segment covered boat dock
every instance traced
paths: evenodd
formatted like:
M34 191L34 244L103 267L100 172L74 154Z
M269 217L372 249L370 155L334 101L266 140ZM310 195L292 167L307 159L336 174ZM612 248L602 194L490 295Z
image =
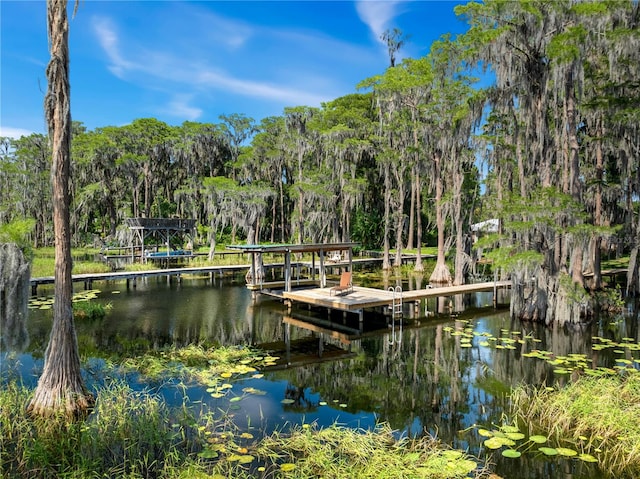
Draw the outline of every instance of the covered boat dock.
M353 265L353 249L359 243L349 242L323 244L322 243L302 244L232 245L227 247L228 249L237 250L250 254L251 258L249 271L247 275L247 287L253 291L263 291L278 288L282 289L286 292L291 292L294 285L305 285L314 284L322 288L326 287L326 268L329 263L338 263L344 266L348 271L352 271ZM284 280L279 282L264 282L264 275L260 273L263 269L262 254L284 254ZM292 262L292 255L311 254L311 277L302 280L294 278L292 265L297 262Z

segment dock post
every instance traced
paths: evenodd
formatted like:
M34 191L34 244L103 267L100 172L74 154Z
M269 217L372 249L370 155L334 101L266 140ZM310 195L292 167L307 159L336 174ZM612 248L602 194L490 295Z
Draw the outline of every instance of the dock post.
M363 330L364 315L364 311L365 310L361 309L359 310L358 311L359 326L359 330L362 334Z
M286 359L287 365L291 365L290 364L291 344L290 329L291 324L287 323L285 325L285 329L284 333L285 337L285 343Z
M32 296L37 296L37 283L34 282L31 287Z

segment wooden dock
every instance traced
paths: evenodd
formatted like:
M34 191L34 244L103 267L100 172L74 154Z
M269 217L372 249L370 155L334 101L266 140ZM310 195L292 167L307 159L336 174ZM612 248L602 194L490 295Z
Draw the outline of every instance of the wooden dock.
M344 295L332 295L329 288L318 288L300 289L289 291L272 291L271 294L292 302L296 302L359 314L361 321L365 309L371 309L379 307L387 307L392 305L394 301L394 292L387 290L354 286L351 293ZM412 303L419 304L423 299L452 296L462 294L484 292L493 292L495 297L498 289L510 288L511 281L493 281L480 283L405 291L397 294L396 302L400 296L403 303Z
M138 279L148 277L167 276L168 278L175 277L180 280L183 275L209 275L213 278L216 274L221 276L227 273L235 273L247 271L250 265L229 265L175 268L155 269L143 271L118 271L106 273L97 273L77 274L72 276L72 282L83 282L85 289L91 289L94 281L123 280L127 282L127 288L132 283L134 288ZM37 294L37 289L39 285L54 284L54 276L48 276L42 277L31 278L30 282L33 296ZM282 264L265 265L265 266L282 267Z

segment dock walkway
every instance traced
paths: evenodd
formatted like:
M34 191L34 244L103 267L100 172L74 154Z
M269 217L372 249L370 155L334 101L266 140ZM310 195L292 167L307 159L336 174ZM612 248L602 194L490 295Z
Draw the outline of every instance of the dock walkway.
M217 274L222 275L226 273L234 273L246 271L250 266L245 264L243 265L228 265L193 267L157 269L141 271L118 271L106 273L97 273L77 274L72 276L72 282L83 282L85 289L91 289L93 281L123 280L127 280L127 287L132 280L134 287L137 280L145 277L162 276L166 276L170 277L174 276L179 278L183 275L195 275L208 274L212 276ZM32 291L32 295L36 295L38 286L41 285L54 283L54 276L41 277L31 278L30 282ZM276 264L264 265L271 267L283 267L283 264L278 263Z

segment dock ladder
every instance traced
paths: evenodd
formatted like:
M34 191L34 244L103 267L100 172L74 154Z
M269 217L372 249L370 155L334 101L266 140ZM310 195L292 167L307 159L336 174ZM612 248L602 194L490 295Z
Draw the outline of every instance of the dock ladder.
M392 319L392 332L389 344L393 345L395 343L400 344L402 337L402 322L403 310L402 287L399 285L395 287L389 287L389 291L393 294L391 307ZM399 322L398 332L396 332L396 321Z

